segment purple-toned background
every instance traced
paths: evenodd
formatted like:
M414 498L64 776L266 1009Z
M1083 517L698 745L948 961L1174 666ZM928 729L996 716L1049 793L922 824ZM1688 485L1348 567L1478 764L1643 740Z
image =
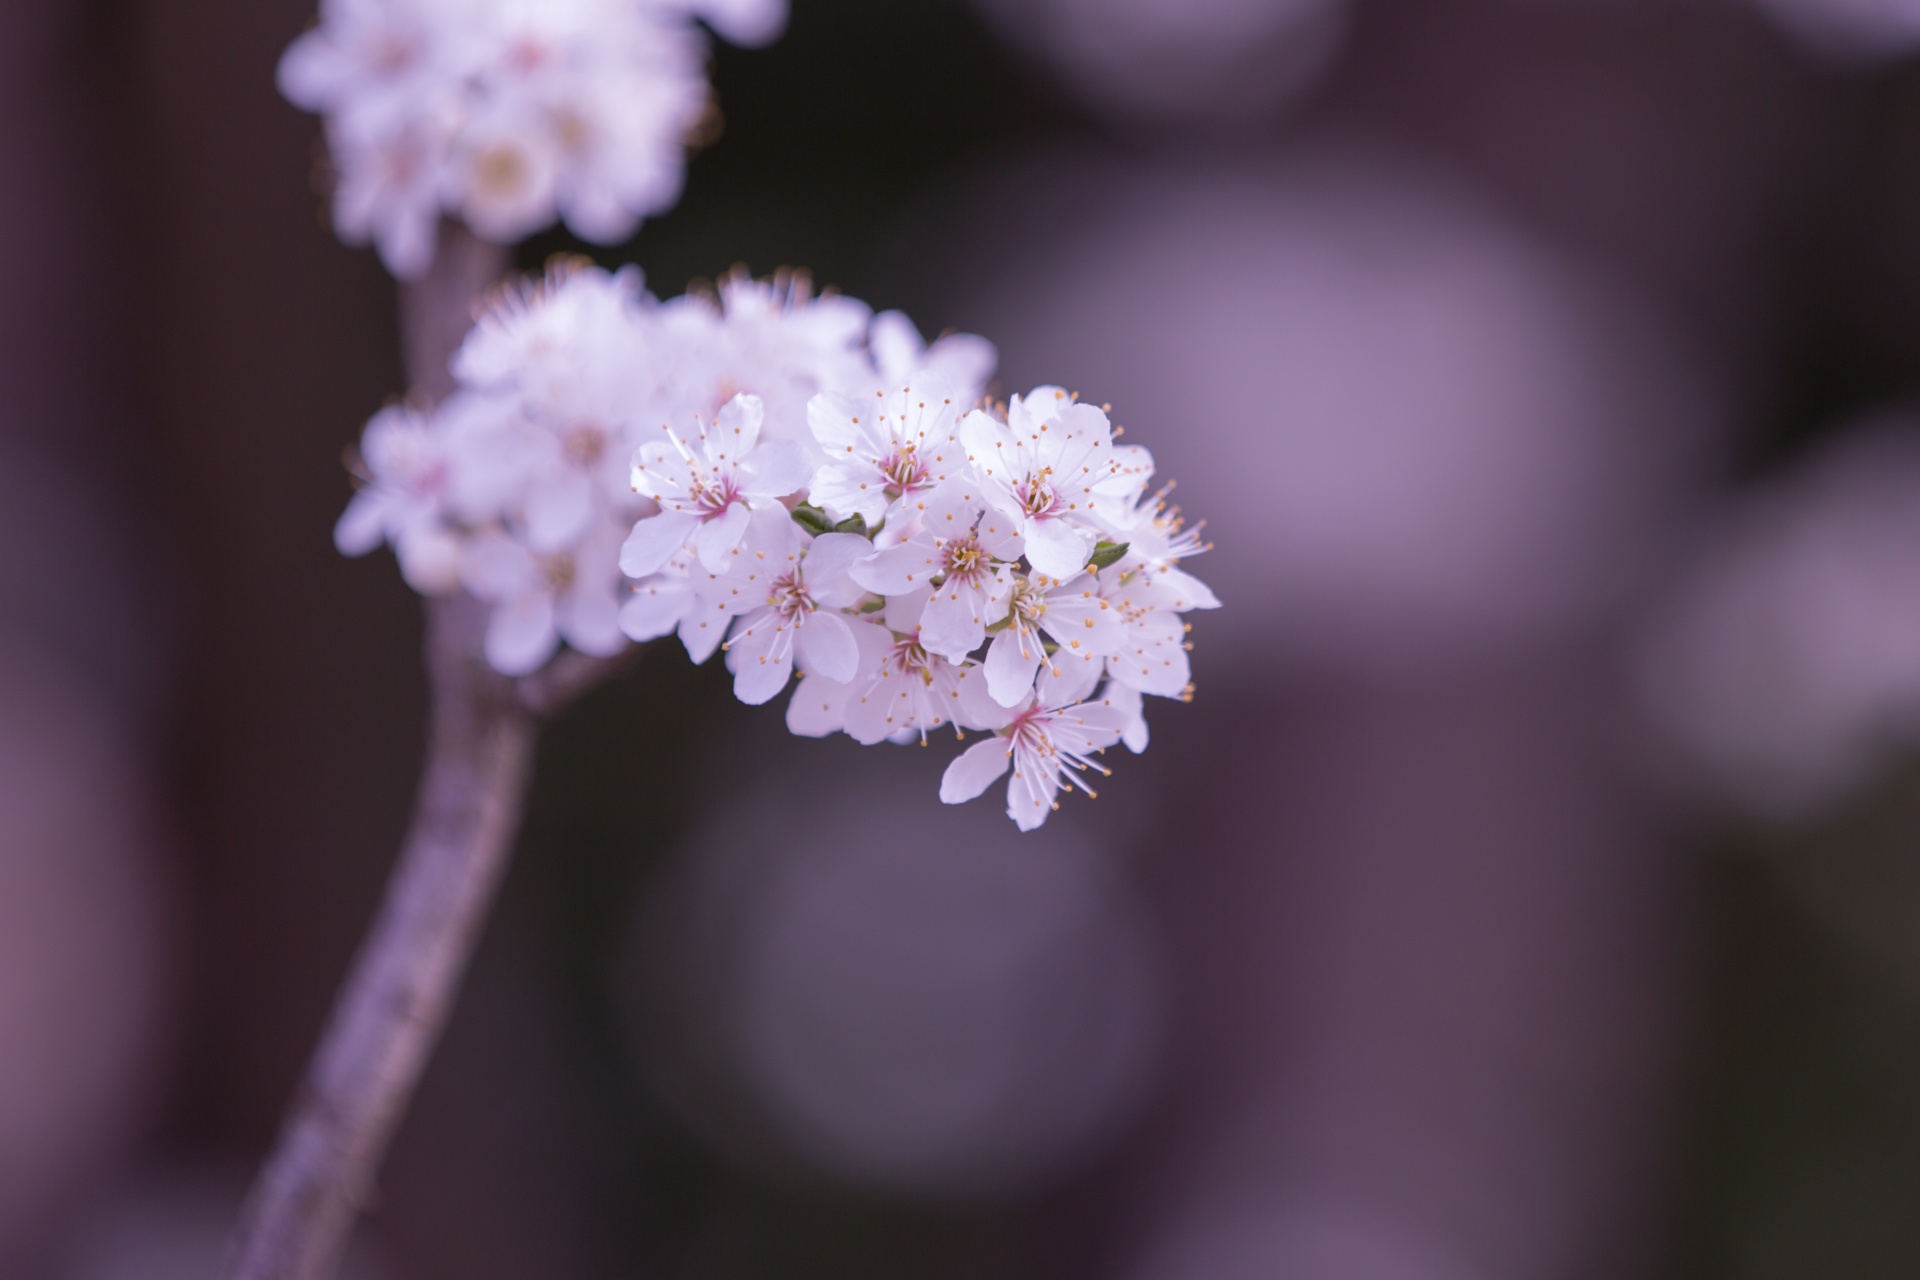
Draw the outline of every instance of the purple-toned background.
M1528 1280L1898 1278L1920 1271L1920 355L1920 4L1899 0L796 0L790 33L770 50L715 53L726 134L692 163L684 204L616 253L667 294L732 266L803 265L862 298L999 344L1002 392L1057 381L1112 405L1219 547L1196 566L1228 604L1195 620L1196 701L1152 707L1153 749L1024 838L990 805L943 809L932 784L950 752L804 741L666 648L549 731L516 868L348 1270L384 1280L921 1280ZM183 1280L215 1274L225 1232L375 900L405 819L420 743L419 606L384 559L341 560L328 535L349 490L341 450L400 382L392 282L323 226L315 122L276 99L271 70L312 0L6 0L0 34L0 1276L36 1280ZM574 245L555 232L521 251L523 267Z

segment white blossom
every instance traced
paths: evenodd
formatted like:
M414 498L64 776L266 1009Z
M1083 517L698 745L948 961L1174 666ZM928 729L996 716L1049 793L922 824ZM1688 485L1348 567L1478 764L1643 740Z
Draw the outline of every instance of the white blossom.
M849 619L841 611L857 603L865 593L848 575L849 565L872 550L868 540L855 534L821 534L802 548L799 529L782 514L775 516L770 526L777 531L771 538L748 537L743 560L752 564L753 581L764 593L764 603L739 618L726 645L729 667L736 674L735 694L745 703L756 705L768 701L787 685L796 656L806 670L835 681L853 681L858 669L858 649Z
M929 598L921 623L928 648L952 661L961 661L984 642L989 624L1005 616L1014 581L1005 564L1020 556L1020 542L1011 521L986 505L979 495L980 486L969 477L959 477L941 486L915 507L911 534L906 540L876 552L852 568L854 579L883 597L903 596L939 582Z
M459 217L484 238L510 244L563 218L577 234L607 244L629 236L640 219L668 208L680 194L686 147L712 109L705 73L706 44L690 19L700 16L726 37L757 44L775 35L786 20L784 0L712 0L692 5L659 0L322 0L318 24L288 47L279 67L280 90L298 106L323 114L337 181L334 203L335 228L349 242L374 242L395 275L417 277L431 262L436 224L443 214Z
M816 396L809 402L808 419L812 435L828 461L815 473L809 499L836 520L859 514L868 526L902 525L919 503L966 464L957 436L959 413L951 384L943 375L922 372L898 389L859 398L829 393Z
M1102 660L1121 651L1130 638L1117 611L1099 591L1096 577L1084 573L1062 584L1037 573L1029 576L1015 575L1007 604L1007 614L989 646L984 664L989 692L1001 706L1018 706L1032 689L1043 662L1054 668L1082 665L1088 683L1100 673Z
M1064 785L1076 786L1091 796L1096 794L1084 776L1087 771L1110 772L1092 758L1117 742L1130 721L1126 711L1105 702L1079 702L1058 707L1030 694L1017 709L1008 710L1004 724L996 727L995 735L969 748L946 769L939 794L944 803L955 804L974 799L1011 768L1007 812L1023 832L1040 826L1057 806L1056 796Z
M709 426L695 417L691 439L663 424L665 439L641 445L632 465L632 488L659 504L659 513L637 523L621 551L620 566L627 575L638 578L655 571L683 547L691 546L701 564L711 573L723 573L746 531L752 511L778 508L782 498L804 488L811 469L801 449L786 441L758 442L764 418L763 403L758 396L738 395L727 403Z
M787 726L808 737L843 732L862 744L925 742L941 727L990 733L949 768L941 793L950 803L974 796L1012 767L1008 809L1023 830L1037 826L1110 744L1147 747L1144 695L1186 699L1192 693L1187 615L1220 603L1182 564L1206 548L1160 491L1148 495L1151 455L1114 442L1105 412L1045 386L999 409L974 407L993 355L985 341L953 334L927 347L906 318L813 290L796 274L765 282L730 276L716 290L658 303L633 270L612 274L565 262L535 284L502 290L452 361L459 389L433 410L394 405L369 422L359 455L360 488L335 532L341 550L358 555L383 541L394 547L410 583L430 594L464 589L490 607L484 654L507 675L534 672L563 646L595 657L675 634L696 663L724 650L737 698L760 705L792 686Z
M582 653L606 657L624 644L618 624L620 599L613 570L622 532L615 526L603 523L573 547L541 555L503 531L490 531L467 543L461 562L461 579L475 596L494 605L485 639L486 657L503 674L526 674L545 663L561 640Z
M1042 386L1026 397L1014 396L1004 421L980 409L966 415L959 436L983 485L986 499L1015 522L1029 560L1038 571L1064 581L1085 567L1104 529L1118 527L1131 508L1129 496L1138 491L1151 464L1140 450L1116 450L1105 412L1072 399L1060 388Z

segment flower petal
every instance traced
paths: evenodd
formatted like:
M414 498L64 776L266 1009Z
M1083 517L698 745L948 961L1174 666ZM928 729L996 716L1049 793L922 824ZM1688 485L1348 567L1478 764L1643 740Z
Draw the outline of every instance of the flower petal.
M1039 572L1060 580L1070 579L1081 572L1086 566L1093 547L1092 539L1058 518L1028 519L1024 528L1026 554L1033 567Z
M677 512L664 512L637 522L620 550L619 568L627 577L641 578L656 572L683 547L699 522L694 516Z
M852 680L859 666L859 650L849 624L837 614L822 611L812 614L800 628L795 640L799 660L806 672L819 674L829 679L843 682Z
M946 804L963 803L978 796L1007 771L1012 751L1007 740L999 737L991 737L975 744L950 763L943 775L939 798Z
M746 532L752 517L752 509L743 503L735 502L720 517L698 522L692 533L691 543L702 566L714 574L724 574L730 569L730 557Z
M984 665L988 691L995 702L1004 707L1016 707L1033 691L1036 674L1046 656L1037 635L1028 637L1024 644L1014 628L1000 633L989 647Z
M553 651L558 639L554 624L552 595L540 591L527 593L505 601L495 607L490 617L484 643L485 654L490 664L501 673L512 676L527 674L541 666Z

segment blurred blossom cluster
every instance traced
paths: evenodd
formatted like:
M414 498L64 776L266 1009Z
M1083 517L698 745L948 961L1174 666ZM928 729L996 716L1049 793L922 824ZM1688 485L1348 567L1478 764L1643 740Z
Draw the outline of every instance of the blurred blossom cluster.
M1756 0L1760 7L1783 27L1815 51L1838 61L1870 61L1910 54L1920 46L1920 4L1913 0Z
M1711 533L1645 648L1643 684L1650 713L1714 784L1742 804L1770 817L1804 816L1866 780L1894 749L1920 735L1920 427L1890 419L1849 434L1798 471L1748 500Z
M667 209L681 192L685 147L711 111L704 42L690 20L698 15L731 40L759 44L777 35L786 18L785 0L323 0L320 23L288 48L278 70L282 92L297 105L325 115L330 152L337 171L333 219L343 238L374 242L395 275L417 277L432 260L436 228L443 212L457 216L487 240L510 244L564 217L573 232L607 244L629 237L642 217Z
M727 278L716 292L657 302L632 271L613 274L569 264L493 306L453 359L460 390L429 412L395 405L372 419L362 444L365 484L338 524L337 543L351 555L391 542L410 583L429 595L463 588L492 606L485 644L488 661L510 676L539 669L562 643L594 656L676 632L696 663L724 647L740 700L765 704L803 672L787 713L794 733L907 742L945 724L994 733L956 760L941 789L949 804L971 799L1013 767L1008 810L1024 830L1043 822L1064 782L1082 787L1093 755L1123 739L1136 752L1147 745L1142 696L1186 697L1190 686L1184 613L1219 603L1179 562L1205 548L1150 484L1154 463L1145 448L1117 443L1106 413L1054 386L976 409L994 354L984 339L956 334L927 347L907 318L837 296L814 297L803 279Z

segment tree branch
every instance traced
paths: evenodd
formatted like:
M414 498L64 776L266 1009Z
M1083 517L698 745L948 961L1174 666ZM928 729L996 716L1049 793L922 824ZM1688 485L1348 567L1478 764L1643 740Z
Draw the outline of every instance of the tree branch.
M358 955L273 1152L250 1196L233 1259L233 1280L325 1280L333 1274L355 1219L369 1201L378 1168L440 1033L508 860L530 774L537 713L563 704L561 693L529 699L518 683L491 671L480 656L486 610L465 595L428 602L426 656L431 693L431 725L424 773L409 833L375 924ZM438 399L453 389L447 360L471 324L473 306L507 269L505 254L453 224L446 224L430 275L401 291L402 323L410 376L417 391ZM566 698L585 688L581 672L567 684Z

